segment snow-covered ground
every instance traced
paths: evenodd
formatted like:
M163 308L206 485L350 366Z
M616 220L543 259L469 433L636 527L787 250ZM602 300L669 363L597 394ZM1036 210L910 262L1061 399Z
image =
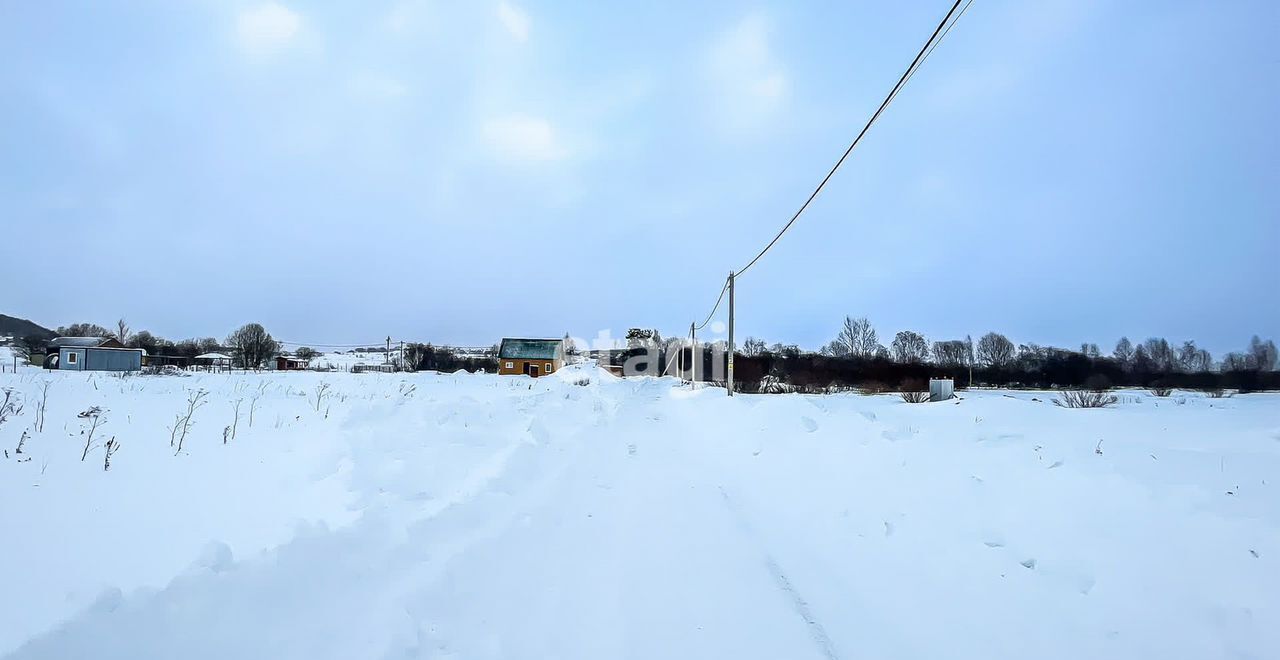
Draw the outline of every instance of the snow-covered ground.
M616 379L587 366L537 380L486 375L291 373L137 377L23 371L0 379L24 395L24 412L0 428L0 570L0 654L18 658L1228 658L1280 658L1280 394L1252 394L1219 400L1181 391L1168 399L1127 391L1113 410L1055 408L1046 392L973 392L953 402L910 405L892 396L737 396L710 389L691 392L668 379ZM107 421L94 436L123 443L105 473L101 446L81 462L88 407L103 407ZM170 445L169 425L199 388L210 392L179 456ZM43 382L50 382L47 421L16 456L19 435L31 427ZM235 438L221 442L237 401L241 407ZM331 387L316 405L319 384Z
M360 351L351 351L349 352L330 352L319 355L310 361L311 368L316 369L343 371L350 371L355 365L384 365L387 361L386 353L372 353Z

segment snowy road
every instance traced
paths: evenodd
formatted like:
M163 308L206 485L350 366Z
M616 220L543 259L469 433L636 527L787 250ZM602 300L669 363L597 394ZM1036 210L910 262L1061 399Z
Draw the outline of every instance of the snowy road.
M1034 393L975 393L956 403L909 405L891 397L723 396L722 390L691 392L657 380L616 381L597 373L590 385L477 376L416 376L413 392L397 379L372 375L338 380L332 409L308 405L299 379L264 409L273 423L223 447L207 439L185 456L133 454L77 494L89 497L121 491L126 511L106 510L107 524L67 536L105 559L141 554L164 566L178 558L188 568L127 571L104 565L71 578L57 578L63 568L94 553L44 559L39 536L6 549L1 557L51 578L15 583L0 611L26 628L0 628L0 649L15 658L887 658L1274 657L1280 649L1280 499L1270 493L1280 462L1280 396L1263 394L1211 401L1191 392L1180 402L1133 393L1114 411L1059 410ZM145 508L159 494L144 485L154 470L190 469L194 487L258 493L260 533L240 531L218 492L187 493L190 511L168 520L215 541L196 551L144 522L170 514ZM13 510L34 507L47 519L77 506L57 494L70 480L7 489L4 529L40 523ZM269 483L268 471L242 471L255 460L301 476ZM61 604L48 593L79 592L96 582L111 586ZM106 402L120 411L138 394L122 389ZM253 386L210 380L214 393ZM316 494L307 511L284 495ZM79 469L78 452L59 471Z

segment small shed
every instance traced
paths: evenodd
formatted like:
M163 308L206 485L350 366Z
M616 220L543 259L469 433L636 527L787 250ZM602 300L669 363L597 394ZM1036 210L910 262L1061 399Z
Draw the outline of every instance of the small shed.
M563 339L504 338L501 343L498 356L498 374L503 375L515 375L522 374L536 377L554 372L564 365L564 354Z
M281 371L300 370L305 370L308 366L308 360L292 356L284 356L282 355L275 358L275 370Z
M940 379L930 379L929 384L929 401L936 402L948 400L954 397L954 381L950 378L944 378Z
M45 363L46 367L51 369L81 371L139 371L142 365L143 349L125 348L113 338L90 337L58 337L49 342L50 351Z

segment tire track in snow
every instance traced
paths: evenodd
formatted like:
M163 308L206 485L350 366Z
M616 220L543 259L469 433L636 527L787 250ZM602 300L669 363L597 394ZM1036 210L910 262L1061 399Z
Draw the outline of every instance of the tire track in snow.
M792 584L773 555L767 550L742 510L722 486L717 486L722 496L723 503L745 535L754 541L764 556L765 565L778 588L791 601L793 609L804 620L811 639L827 660L839 660L840 656L832 640L822 624L813 613L808 602Z

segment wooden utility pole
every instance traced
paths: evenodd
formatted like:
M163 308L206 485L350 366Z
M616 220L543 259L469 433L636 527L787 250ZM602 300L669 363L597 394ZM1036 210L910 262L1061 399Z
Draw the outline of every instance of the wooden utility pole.
M735 274L731 271L729 275L728 286L729 301L728 304L728 344L727 367L727 388L728 396L733 396L734 388L734 324L735 320L734 316L735 310Z
M690 370L691 390L696 389L696 383L697 365L699 361L697 354L697 350L696 329L694 323L691 322L690 329L691 344L690 345Z

